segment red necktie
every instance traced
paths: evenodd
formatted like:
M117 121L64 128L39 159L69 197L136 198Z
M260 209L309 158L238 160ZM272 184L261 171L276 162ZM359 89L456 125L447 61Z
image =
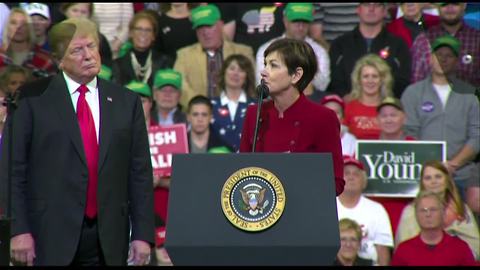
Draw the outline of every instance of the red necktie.
M88 167L88 174L87 197L85 215L90 218L94 218L97 214L97 193L98 171L98 146L94 121L90 108L85 98L85 94L89 89L84 85L82 85L77 89L80 94L77 103L77 117L80 129Z

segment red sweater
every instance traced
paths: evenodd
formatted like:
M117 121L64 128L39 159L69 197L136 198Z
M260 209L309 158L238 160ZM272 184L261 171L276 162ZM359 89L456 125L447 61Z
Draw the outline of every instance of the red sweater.
M340 126L337 116L332 110L308 100L302 93L296 102L283 112L283 118L279 118L277 109L275 108L272 99L263 103L261 117L262 121L259 129L256 147L257 152L317 152L332 153L336 191L337 196L342 192L344 187L343 170L343 163L340 133ZM240 146L240 152L251 152L256 119L257 104L248 107L243 127Z
M441 242L432 247L427 245L421 240L420 235L401 243L393 255L391 265L394 266L474 266L476 263L472 251L469 247L468 244L459 238L451 236L444 232Z

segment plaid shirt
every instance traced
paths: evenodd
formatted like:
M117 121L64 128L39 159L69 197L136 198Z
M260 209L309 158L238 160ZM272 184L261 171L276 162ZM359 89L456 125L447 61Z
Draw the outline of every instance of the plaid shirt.
M53 75L57 73L57 68L52 58L48 52L44 50L39 46L35 45L34 49L30 53L25 61L21 66L28 69L31 71L34 78L38 78L47 77ZM5 53L0 53L0 68L13 64L12 59Z
M454 36L461 41L461 46L458 66L457 69L457 77L471 84L476 87L480 87L480 31L474 29L462 23L462 26ZM431 27L425 34L420 34L415 40L412 46L411 51L412 59L416 59L412 63L412 75L411 77L412 83L425 79L427 75L431 73L430 59L431 51L430 44L437 38L449 34L441 25Z
M431 71L430 60L430 56L431 48L430 43L425 33L420 33L415 39L410 49L411 59L412 59L411 82L412 84L416 82L424 79Z

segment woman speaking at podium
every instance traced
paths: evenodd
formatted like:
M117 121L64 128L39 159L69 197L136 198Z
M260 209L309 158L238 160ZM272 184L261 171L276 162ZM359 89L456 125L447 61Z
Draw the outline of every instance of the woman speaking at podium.
M258 105L252 105L248 107L241 137L240 152L278 152L287 153L296 152L303 153L320 152L332 154L335 179L336 195L341 194L344 188L342 152L340 134L340 124L336 115L333 111L319 104L313 103L302 92L312 80L317 71L318 66L314 51L309 44L303 41L285 38L273 42L264 53L264 69L261 73L262 83L258 88L260 99L269 94L271 99L261 103L259 121L257 121L257 113ZM254 130L258 129L258 133Z

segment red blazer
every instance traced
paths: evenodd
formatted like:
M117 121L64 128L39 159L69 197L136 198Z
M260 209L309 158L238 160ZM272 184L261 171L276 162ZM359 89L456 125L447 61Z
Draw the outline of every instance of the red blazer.
M296 102L284 112L284 117L280 119L272 100L265 101L262 106L261 120L256 147L256 152L323 152L332 153L336 191L337 196L342 193L345 183L343 177L343 164L340 131L340 125L337 116L332 110L308 100L302 93ZM243 127L240 146L240 152L251 152L256 119L257 104L248 106Z
M405 25L403 19L403 17L400 17L394 20L386 26L388 32L392 33L392 34L401 38L405 41L409 48L411 48L413 41L412 36L410 31ZM429 27L439 24L439 18L440 17L427 14L423 14L423 20L428 30Z

